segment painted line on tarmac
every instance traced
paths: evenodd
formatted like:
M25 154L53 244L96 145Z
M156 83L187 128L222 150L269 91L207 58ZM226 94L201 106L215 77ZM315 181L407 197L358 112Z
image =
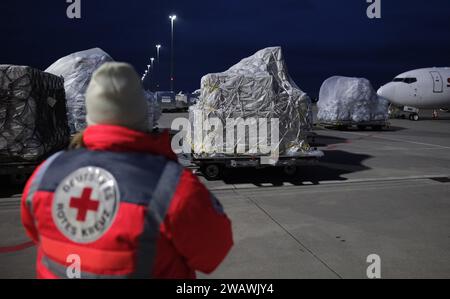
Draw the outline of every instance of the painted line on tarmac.
M377 152L381 151L385 152L390 151L412 151L431 151L448 150L445 148L435 147L417 148L399 148L395 147L397 148L387 148L371 149L371 152ZM363 152L358 152L361 153Z
M383 136L373 134L369 135L364 134L362 133L350 132L342 131L342 133L344 133L371 138L383 139L384 140L399 142L403 142L417 145L421 145L435 147L443 149L450 149L450 147L435 144L420 142L413 141L401 138L394 138Z
M21 201L21 197L17 197L13 198L12 197L7 199L0 198L0 208L3 207L20 207Z
M0 254L10 253L15 252L21 251L35 246L34 242L30 241L28 242L12 246L0 247Z
M401 177L388 177L372 178L350 179L336 180L324 181L320 181L316 183L309 181L302 182L302 185L296 185L287 182L282 184L284 186L266 186L262 187L257 185L249 184L234 184L222 186L208 188L209 190L214 191L240 190L251 189L277 188L284 187L301 187L327 185L340 185L356 183L365 183L388 182L402 181L419 180L423 180L439 178L448 177L450 178L450 174L435 174L433 175L405 176Z
M448 174L442 174L440 175L423 175L415 176L393 177L371 178L352 179L344 180L326 181L322 181L318 183L321 185L336 184L357 183L383 182L401 181L418 180L432 179L435 178L450 177L450 175Z

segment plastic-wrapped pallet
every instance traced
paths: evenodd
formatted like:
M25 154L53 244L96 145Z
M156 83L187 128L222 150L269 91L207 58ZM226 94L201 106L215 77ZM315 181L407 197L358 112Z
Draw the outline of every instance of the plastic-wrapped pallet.
M156 94L146 90L145 89L144 93L148 103L148 111L149 127L150 129L157 126L158 121L161 116L161 107L157 99Z
M326 80L321 86L318 104L318 120L323 123L349 122L358 124L361 123L375 121L386 121L388 118L388 112L389 102L383 99L379 98L376 92L372 86L369 80L362 78L354 78L335 76Z
M45 158L50 154L66 147L70 139L70 134L68 126L63 79L26 66L0 65L0 161L5 162L38 161Z
M106 52L99 48L94 48L89 50L74 53L60 59L50 66L46 71L47 72L64 78L64 83L66 94L69 125L72 134L82 131L86 126L85 93L94 72L104 63L114 61Z
M241 118L245 120L249 118L257 119L262 118L269 120L275 118L279 119L280 154L291 154L310 149L306 141L306 134L312 130L312 117L311 100L304 92L300 90L290 77L280 47L271 47L259 51L254 55L244 59L225 72L205 75L201 81L201 92L198 103L190 108L190 114L191 122L195 115L203 115L203 121L212 118L217 118L221 120L226 131L226 119L234 119ZM202 144L197 144L199 139L194 138L193 147L198 155L207 156L217 155L213 153L201 153ZM247 138L232 145L226 144L227 149L231 146L235 148L241 142L247 145L255 143L249 142L247 133Z

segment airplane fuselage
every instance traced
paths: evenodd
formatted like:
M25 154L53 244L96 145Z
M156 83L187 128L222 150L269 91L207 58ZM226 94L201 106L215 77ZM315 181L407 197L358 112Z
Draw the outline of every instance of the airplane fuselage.
M403 107L412 107L422 109L446 109L450 108L450 68L425 68L404 73L399 75L391 82L381 87L378 91L378 95L388 100L396 106Z

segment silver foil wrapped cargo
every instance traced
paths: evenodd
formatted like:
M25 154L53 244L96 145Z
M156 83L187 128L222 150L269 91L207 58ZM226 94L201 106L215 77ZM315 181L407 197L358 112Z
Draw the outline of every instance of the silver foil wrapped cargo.
M281 47L272 47L261 50L238 63L225 72L205 75L201 81L201 93L197 104L190 108L190 117L192 122L195 115L202 115L204 122L212 118L219 118L226 128L226 120L240 118L246 120L250 118L271 120L275 118L279 118L279 148L280 154L286 154L309 150L305 135L311 131L313 122L310 97L300 89L289 76ZM196 154L204 156L215 156L220 153L202 152L203 145L198 143L202 140L194 138L192 144ZM224 144L228 148L235 148L242 143L248 146L254 144L248 137L244 140L237 140L235 144ZM249 148L248 151L254 154L259 154L258 148ZM203 132L206 136L209 132Z
M95 48L88 50L74 53L62 58L57 61L45 71L63 77L67 100L67 105L69 125L72 134L79 132L86 128L86 117L85 94L90 81L93 74L99 67L105 63L114 61L111 56L99 48ZM156 125L161 113L160 105L157 102L154 94L148 91L143 91L148 102L149 112L149 127L150 129Z
M145 89L144 93L148 106L148 111L149 129L150 129L157 126L162 113L161 106L158 101L155 93L153 93Z
M89 50L74 53L60 59L50 66L46 71L47 72L64 78L64 83L67 101L68 118L71 131L72 134L79 132L86 128L85 94L93 73L104 63L114 61L106 52L98 48L94 48Z
M326 80L321 86L318 104L318 121L324 123L346 122L357 123L364 123L374 121L386 121L388 118L388 112L389 102L379 97L369 81L364 78L354 78L335 76Z

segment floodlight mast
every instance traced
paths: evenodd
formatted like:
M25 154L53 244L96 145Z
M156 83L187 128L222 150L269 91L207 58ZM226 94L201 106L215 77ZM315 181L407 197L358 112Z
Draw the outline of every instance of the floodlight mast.
M170 84L171 90L173 93L174 89L174 67L175 69L174 62L174 23L178 16L174 15L169 16L169 17L171 21L171 73Z

